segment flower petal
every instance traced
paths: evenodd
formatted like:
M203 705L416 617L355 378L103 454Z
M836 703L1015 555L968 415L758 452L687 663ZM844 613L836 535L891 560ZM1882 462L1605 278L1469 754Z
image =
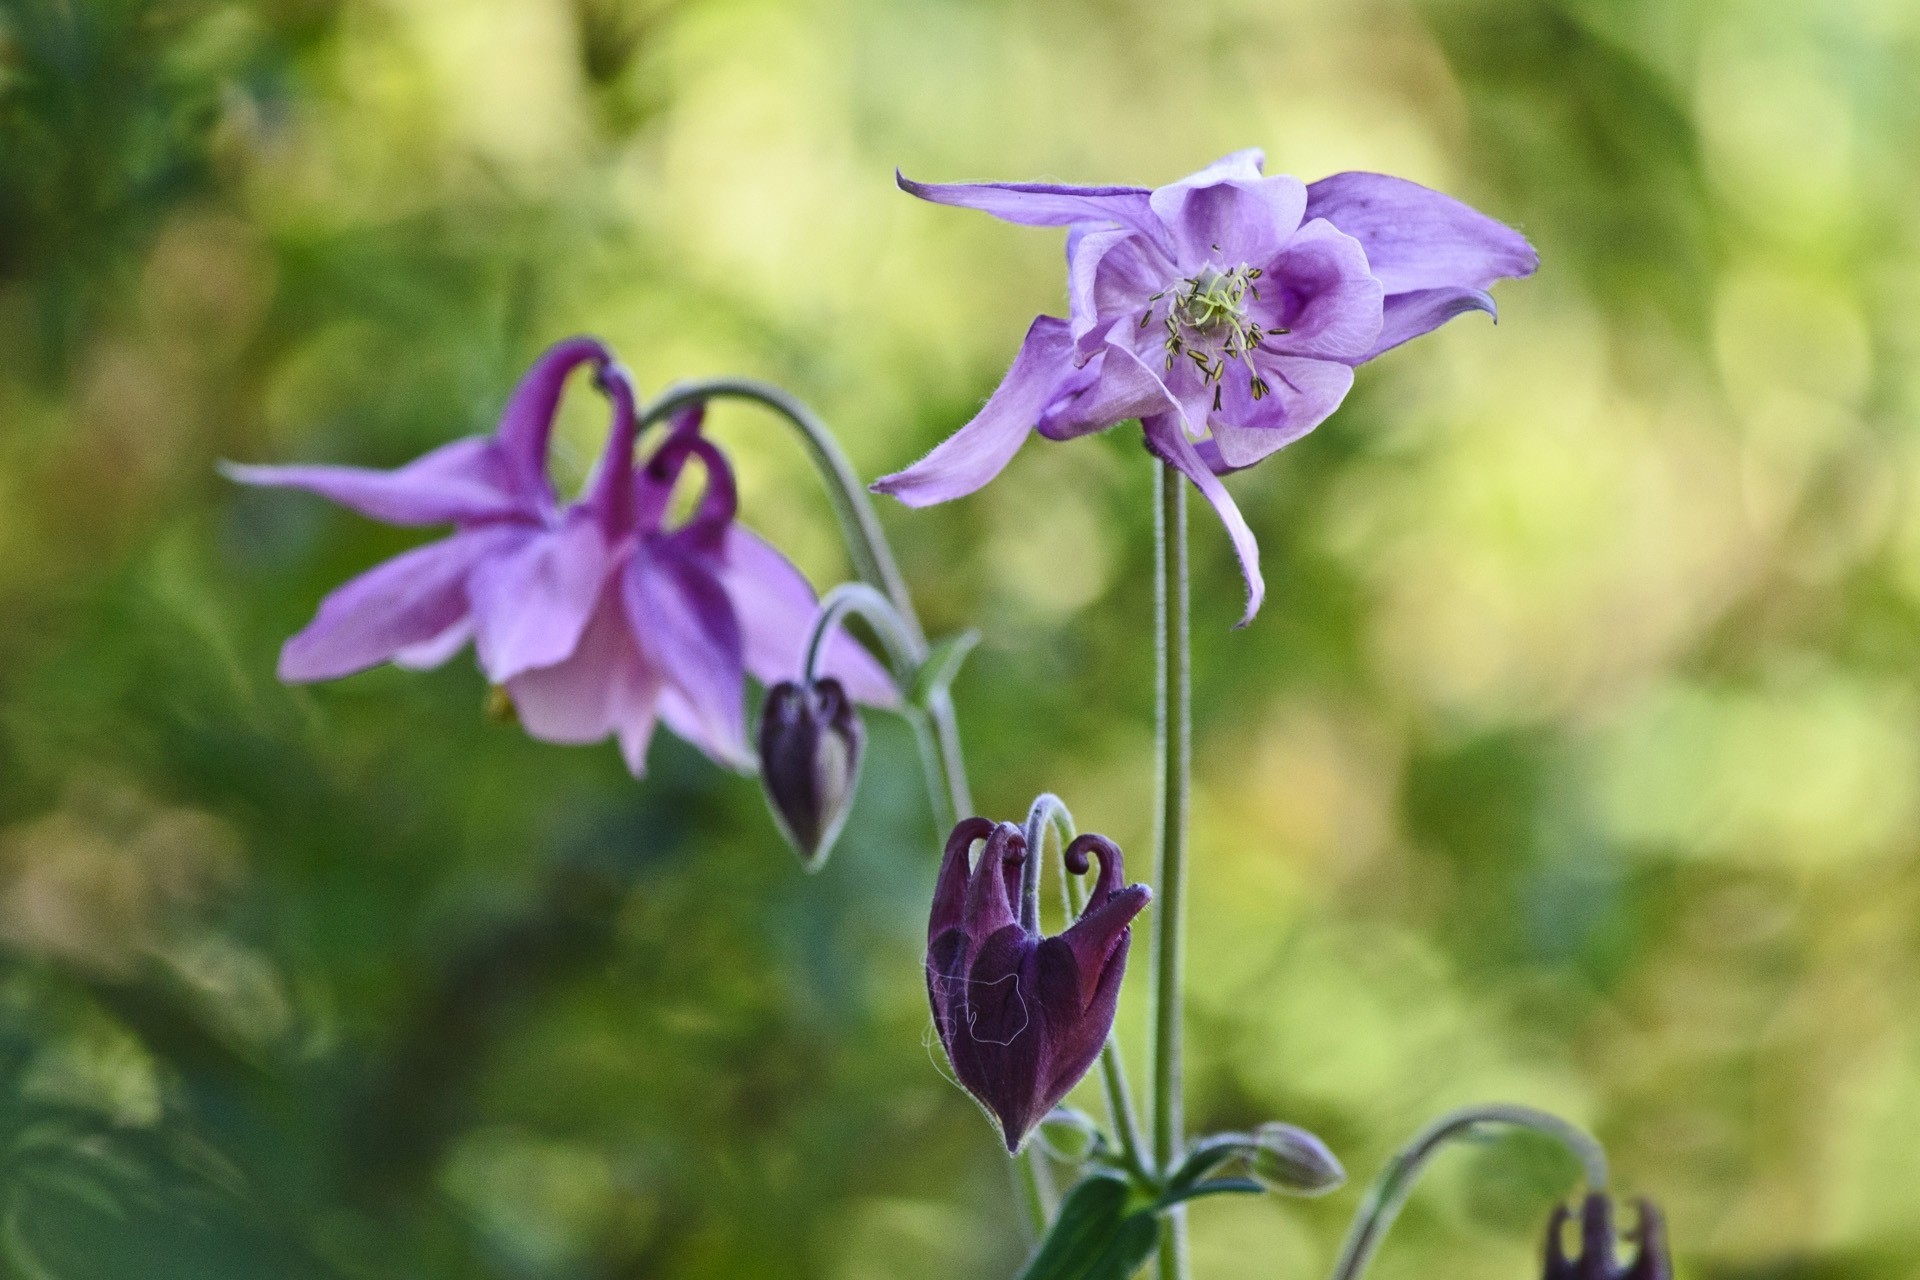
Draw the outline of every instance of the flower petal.
M677 732L722 765L742 770L752 767L745 734L745 675L741 632L726 591L713 570L694 557L659 543L642 547L628 563L620 581L628 623L647 664L664 680L660 710Z
M1171 395L1161 379L1138 355L1128 349L1124 357L1103 351L1078 372L1070 383L1071 393L1057 398L1042 415L1036 427L1048 439L1063 440L1105 429L1120 422L1165 409ZM1120 333L1121 342L1133 334Z
M896 170L896 182L902 190L930 202L978 210L1014 224L1037 226L1062 226L1083 222L1107 222L1132 227L1151 236L1159 233L1148 204L1149 192L1146 188L1126 186L1087 187L1045 183L1012 183L1000 182L929 184L910 180Z
M1255 356L1255 367L1269 389L1258 401L1251 394L1251 378L1231 369L1221 383L1221 409L1210 416L1212 435L1228 468L1245 468L1308 433L1337 409L1354 383L1352 365L1337 361L1261 354Z
M618 590L605 589L572 654L560 664L521 673L506 683L522 727L534 739L561 744L587 744L617 733L629 771L636 777L643 775L645 754L654 725L661 678L647 665L633 639Z
M602 529L586 510L576 510L556 529L533 534L509 554L492 557L475 567L469 586L480 666L495 683L504 683L526 670L554 665L572 653L598 601L609 566L609 549Z
M1071 372L1071 339L1066 321L1043 315L1033 322L1013 363L998 388L976 416L912 467L874 482L873 491L894 496L909 506L922 507L973 493L995 477L1019 449L1064 378Z
M1419 290L1389 296L1384 301L1382 330L1374 345L1361 360L1370 360L1400 344L1429 332L1455 317L1470 311L1483 311L1498 318L1494 299L1483 290L1467 287L1450 287Z
M1299 228L1306 205L1306 187L1291 176L1262 177L1262 153L1252 150L1235 153L1186 178L1156 189L1149 198L1152 210L1171 233L1176 263L1186 273L1210 262L1227 267L1265 261Z
M806 643L817 608L817 597L803 573L775 548L745 528L734 524L726 532L718 572L739 621L746 670L766 685L799 678ZM822 673L838 679L852 698L866 705L890 708L899 705L899 694L885 667L845 631L836 629L823 654Z
M1372 349L1381 332L1383 288L1369 270L1369 262L1360 243L1321 218L1302 226L1277 256L1265 265L1256 286L1260 296L1250 306L1250 315L1267 331L1261 350L1289 355L1356 359Z
M1070 236L1068 258L1071 333L1083 356L1091 353L1088 337L1123 316L1137 317L1148 307L1150 298L1173 283L1173 265L1140 236L1129 229L1118 228Z
M408 670L422 671L436 668L448 661L472 640L474 632L471 616L462 618L432 639L397 650L391 660L395 665Z
M468 614L466 582L475 564L526 536L520 529L496 526L456 534L397 556L347 582L324 599L311 623L285 643L279 661L279 679L293 684L337 678L385 662L400 653L439 640Z
M1372 271L1390 294L1446 287L1486 288L1498 279L1529 276L1538 266L1538 255L1522 234L1448 196L1403 179L1363 171L1336 174L1308 186L1307 218L1325 218L1364 245Z
M1168 464L1174 466L1189 478L1213 506L1229 535L1247 584L1247 606L1237 626L1245 627L1257 613L1264 598L1264 582L1260 571L1258 546L1250 528L1222 483L1202 460L1174 414L1160 414L1141 420L1149 447Z
M247 485L303 489L384 523L406 526L429 525L532 516L536 509L519 497L496 441L474 437L446 444L399 468L387 470L331 465L263 466L221 463L218 469L230 479Z

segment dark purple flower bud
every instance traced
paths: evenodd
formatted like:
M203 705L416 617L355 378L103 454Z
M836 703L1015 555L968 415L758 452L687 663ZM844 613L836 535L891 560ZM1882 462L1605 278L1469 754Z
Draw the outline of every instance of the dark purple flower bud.
M830 677L803 684L785 680L769 689L759 726L758 745L762 784L777 822L809 872L823 864L849 812L856 787L864 739L863 726L841 684Z
M1028 845L1019 827L974 816L958 823L948 840L930 915L926 978L935 1026L959 1082L998 1119L1008 1151L1017 1151L1028 1132L1077 1084L1098 1057L1113 1023L1130 940L1129 924L1151 899L1145 885L1123 885L1122 851L1102 835L1082 834L1065 851L1066 866L1077 875L1089 871L1089 853L1100 862L1095 887L1080 918L1059 936L1045 937L1021 925L1014 907ZM969 849L981 839L986 844L976 864L970 866Z
M1556 1207L1547 1231L1543 1280L1671 1280L1673 1274L1662 1218L1656 1206L1644 1199L1637 1202L1638 1222L1631 1236L1635 1244L1633 1256L1624 1267L1616 1263L1611 1201L1607 1196L1596 1194L1587 1196L1582 1211L1579 1252L1570 1259L1565 1251L1565 1226L1572 1215L1565 1205Z

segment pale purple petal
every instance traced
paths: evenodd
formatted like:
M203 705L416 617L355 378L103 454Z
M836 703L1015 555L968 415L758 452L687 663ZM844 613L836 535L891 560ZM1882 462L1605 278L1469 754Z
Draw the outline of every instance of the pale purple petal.
M1303 225L1280 253L1264 266L1249 313L1267 331L1261 350L1286 355L1343 358L1359 358L1373 348L1381 331L1383 288L1370 272L1367 257L1359 242L1321 218Z
M1256 367L1269 389L1259 401L1252 398L1249 378L1239 370L1231 370L1221 384L1222 408L1210 415L1211 432L1224 462L1231 470L1246 467L1306 434L1337 409L1354 383L1353 367L1337 361L1262 355L1255 356Z
M1364 245L1372 271L1390 295L1419 290L1454 287L1485 289L1498 279L1529 276L1539 264L1536 252L1520 233L1448 196L1403 179L1368 172L1348 172L1330 176L1308 186L1307 218L1325 218Z
M1160 234L1148 205L1149 193L1145 188L1125 186L1086 187L1045 183L1014 183L1000 182L927 184L908 179L896 170L896 180L901 189L926 201L982 211L1008 222L1033 226L1063 226L1083 222L1112 223L1130 227L1149 235Z
M976 416L912 467L874 482L873 491L890 495L915 508L971 494L994 478L1018 451L1064 378L1071 372L1071 339L1066 321L1043 315L1034 321L1005 379Z
M502 413L495 435L505 463L509 483L524 505L543 511L553 510L554 498L546 464L549 438L567 377L578 365L591 361L604 365L612 363L612 354L600 341L589 337L573 337L553 344L537 359L517 385Z
M424 671L437 668L453 657L472 640L474 632L471 617L464 617L432 639L397 650L390 659L395 665L408 670Z
M1158 373L1128 349L1125 358L1111 353L1120 348L1118 343L1098 355L1072 379L1065 391L1046 410L1036 427L1048 439L1063 440L1105 429L1126 420L1165 409L1171 396Z
M1257 613L1264 597L1264 582L1260 571L1258 547L1254 535L1224 486L1198 455L1177 418L1168 413L1144 419L1142 423L1149 446L1160 457L1188 477L1213 506L1229 535L1247 585L1247 603L1245 611L1237 626L1245 627Z
M1456 316L1472 311L1482 311L1497 318L1497 311L1493 298L1483 290L1466 287L1454 287L1419 290L1390 296L1384 301L1383 328L1373 347L1360 360L1369 360L1400 344L1428 333Z
M544 742L586 745L617 734L629 770L637 777L644 772L645 751L653 729L661 680L647 665L633 640L619 592L609 583L571 655L561 664L521 673L506 684L521 725L530 736Z
M585 511L576 510L557 529L536 532L510 554L493 557L476 567L468 586L480 665L494 683L503 683L522 672L559 663L573 651L598 600L609 568L609 548L599 524Z
M483 438L468 438L444 445L399 468L386 470L330 465L263 466L222 463L219 470L230 479L249 485L307 490L384 523L406 526L458 523L507 518L533 518L537 508L521 499L495 441Z
M1123 228L1069 237L1069 287L1071 332L1083 356L1091 352L1090 337L1122 316L1138 317L1148 307L1150 297L1168 288L1173 275L1173 265L1139 236Z
M279 679L292 684L337 678L387 661L397 654L440 639L467 615L466 581L475 564L526 535L511 526L495 526L455 534L395 557L347 582L324 599L311 623L284 644L279 663Z
M752 758L746 746L744 653L739 625L726 591L714 572L691 556L657 545L639 550L621 575L622 596L630 626L647 663L676 695L675 729L720 764L736 768L749 768Z
M1232 154L1189 177L1156 189L1149 198L1152 210L1171 233L1175 259L1182 270L1190 272L1208 263L1226 267L1264 262L1299 228L1306 205L1306 190L1298 180L1289 176L1262 177L1262 156L1252 150Z
M815 593L804 575L782 553L748 530L736 524L727 530L718 572L738 618L746 670L766 685L799 678L806 643L817 608ZM852 637L837 628L822 656L822 674L837 678L855 702L891 709L899 704L898 692L885 667Z

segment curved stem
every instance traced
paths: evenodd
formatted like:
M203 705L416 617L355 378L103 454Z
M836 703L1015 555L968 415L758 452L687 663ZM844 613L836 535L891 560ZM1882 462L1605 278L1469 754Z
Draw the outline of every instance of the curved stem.
M1186 860L1191 764L1191 701L1186 487L1183 477L1172 467L1157 463L1158 485L1155 528L1156 576L1157 735L1160 772L1152 968L1152 1123L1154 1164L1163 1171L1176 1167L1184 1147L1182 1046ZM1186 1280L1189 1269L1184 1206L1164 1213L1157 1271L1162 1280Z
M1607 1158L1597 1141L1580 1128L1549 1113L1517 1105L1483 1104L1447 1113L1419 1132L1397 1153L1367 1191L1330 1280L1359 1280L1429 1160L1450 1142L1469 1137L1485 1126L1496 1125L1530 1129L1559 1141L1580 1163L1590 1193L1604 1193L1608 1180Z
M904 686L910 679L928 652L884 594L864 582L849 582L834 587L821 599L805 647L801 675L803 680L810 682L816 678L827 641L843 617L850 613L862 617L871 625L886 649L897 684Z
M915 641L924 648L925 639L909 594L866 491L829 427L803 403L775 385L742 376L683 381L668 386L648 405L640 421L641 428L668 417L680 409L708 399L744 399L764 405L787 419L799 432L823 480L842 529L857 576L886 595Z

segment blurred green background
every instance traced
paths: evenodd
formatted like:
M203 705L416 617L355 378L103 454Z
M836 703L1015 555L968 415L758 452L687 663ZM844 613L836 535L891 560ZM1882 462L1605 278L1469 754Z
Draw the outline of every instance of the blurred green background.
M1231 633L1241 588L1218 524L1195 506L1197 804L1190 1117L1195 1128L1306 1123L1333 1143L1356 1183L1322 1202L1208 1201L1193 1212L1200 1277L1322 1275L1363 1184L1395 1144L1440 1108L1497 1097L1560 1109L1604 1137L1626 1187L1665 1203L1689 1277L1867 1279L1920 1269L1920 121L1920 8L1904 0L1194 0L714 0L6 0L0 7L0 1267L28 1280L98 1277L997 1277L1022 1253L995 1135L934 1064L919 961L936 850L907 733L880 717L851 833L821 876L800 874L755 791L663 735L638 785L611 748L547 748L486 720L471 661L290 691L272 679L277 647L336 582L417 540L298 495L240 492L214 476L216 458L390 463L483 429L534 352L575 330L605 334L646 386L730 371L774 378L827 414L865 476L900 467L965 419L998 379L1032 313L1063 307L1060 238L906 198L891 176L1163 182L1248 144L1299 176L1370 167L1440 186L1528 232L1544 269L1500 288L1500 327L1472 316L1371 366L1332 422L1232 484L1262 540L1270 597L1252 629ZM882 511L933 630L985 631L957 690L979 803L1005 817L1052 788L1150 870L1150 464L1126 430L1070 445L1031 444L994 487L948 508ZM1445 1158L1384 1250L1381 1280L1527 1277L1547 1205L1572 1177L1550 1154L1513 1142ZM764 414L728 406L713 416L743 475L745 515L828 584L846 572L829 514L795 444ZM599 405L570 404L558 471L575 478L599 448ZM1137 1058L1143 964L1123 1018Z

